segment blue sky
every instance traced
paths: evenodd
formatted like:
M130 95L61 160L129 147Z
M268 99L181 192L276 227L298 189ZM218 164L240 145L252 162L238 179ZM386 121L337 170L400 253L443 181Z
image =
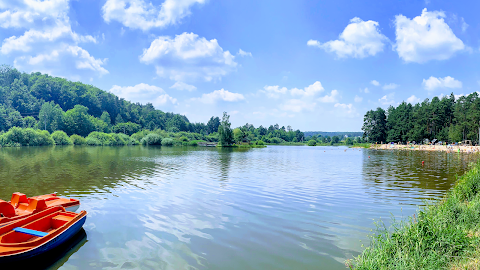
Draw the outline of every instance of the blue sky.
M480 86L479 64L480 60L480 19L476 16L480 7L480 1L411 0L407 1L297 1L163 0L158 1L136 0L0 0L0 62L11 65L25 72L42 72L90 84L135 102L152 102L157 109L184 114L193 122L206 122L212 116L220 116L224 110L230 114L233 127L249 123L256 126L276 123L305 131L360 131L365 112L379 106L385 108L403 101L416 102L435 96L453 93L459 95L477 91Z

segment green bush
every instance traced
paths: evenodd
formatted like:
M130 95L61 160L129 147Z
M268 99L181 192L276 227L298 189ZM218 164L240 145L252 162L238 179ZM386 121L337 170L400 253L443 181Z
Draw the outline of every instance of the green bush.
M142 139L147 135L153 132L149 130L143 130L138 132L137 132L131 135L131 138L136 141L141 142Z
M3 134L0 139L0 146L36 146L53 145L54 142L50 135L48 131L44 130L39 130L31 128L25 128L25 129L17 127L12 127L9 131Z
M174 140L171 138L164 138L161 142L162 145L165 146L173 146L174 144Z
M54 141L56 145L69 145L73 144L72 141L64 131L56 130L58 131L53 132L51 136Z
M316 140L309 140L307 144L309 146L316 146L317 143Z
M280 138L276 137L271 138L269 139L270 141L270 143L276 144L280 144L280 143L284 142L284 140Z
M133 137L132 139L133 135L129 136L125 134L121 133L117 133L117 135L121 137L127 146L128 145L138 145L139 143L139 141L134 139Z
M178 140L182 142L187 142L190 140L185 136L183 136L178 139Z
M70 136L70 138L73 144L76 145L82 145L86 144L86 140L82 136L75 134L74 134Z
M151 133L147 135L141 140L141 144L144 145L162 145L162 140L163 138L159 135L155 133Z
M265 145L265 142L261 141L263 140L259 140L255 142L255 145Z
M123 139L119 134L113 133L109 134L100 132L92 132L87 136L86 141L86 145L99 146L99 145L106 146L125 145L126 143Z

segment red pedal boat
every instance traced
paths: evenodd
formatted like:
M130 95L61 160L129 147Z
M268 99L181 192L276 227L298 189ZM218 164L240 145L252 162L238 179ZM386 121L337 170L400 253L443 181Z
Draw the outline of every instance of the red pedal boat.
M56 194L49 194L27 198L28 197L24 194L17 192L12 194L12 198L10 202L0 200L0 227L5 223L24 218L28 216L39 212L44 210L48 208L60 206L65 208L67 211L74 212L78 209L80 205L80 201L76 199L72 199L57 197Z
M79 213L68 212L62 207L51 207L22 219L11 222L0 228L0 265L4 265L4 263L11 263L30 258L44 253L58 246L72 238L82 227L86 219L87 211L82 211Z

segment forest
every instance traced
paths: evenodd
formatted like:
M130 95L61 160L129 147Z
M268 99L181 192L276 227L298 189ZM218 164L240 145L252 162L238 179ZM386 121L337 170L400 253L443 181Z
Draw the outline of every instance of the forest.
M413 105L409 103L403 102L396 107L391 106L386 110L379 108L367 112L364 117L363 130L365 139L372 143L389 142L405 143L414 141L418 143L431 142L447 142L451 143L469 140L478 144L479 138L480 104L479 93L475 92L469 95L456 97L452 94L448 96L438 97L434 97L431 101L427 99L420 103Z
M149 103L145 104L133 103L94 86L72 81L38 72L29 74L23 73L8 65L1 65L0 70L0 136L3 136L0 145L7 146L15 136L40 136L42 144L51 144L57 141L53 139L45 141L45 136L53 135L56 131L60 131L70 138L75 135L84 138L91 138L92 145L104 144L98 134L109 134L108 144L119 144L140 143L144 136L153 133L160 135L162 139L169 138L176 143L201 140L217 142L220 138L218 133L221 122L219 117L212 116L207 123L191 123L186 116L159 110ZM257 128L248 123L243 126L233 129L232 134L235 143L248 143L259 141L266 143L279 143L304 141L304 134L299 130L294 130L289 126L270 125L268 128L261 126ZM12 145L25 145L40 144L24 138L17 138ZM67 142L79 142L78 137ZM122 134L120 139L111 134ZM134 139L127 139L124 135L130 137Z

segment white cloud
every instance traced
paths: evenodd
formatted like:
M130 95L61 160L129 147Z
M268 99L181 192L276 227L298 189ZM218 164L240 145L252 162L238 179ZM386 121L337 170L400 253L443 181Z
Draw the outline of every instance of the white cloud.
M424 78L422 84L425 89L429 91L432 91L438 88L462 88L462 82L454 79L454 78L449 76L442 78L438 78L431 76L430 78L426 80Z
M280 105L280 108L285 111L300 112L303 110L306 110L313 111L316 105L316 103L311 103L303 100L297 99L291 99L289 100L288 100L284 103Z
M307 96L314 96L314 95L323 91L325 90L319 81L316 81L316 82L311 85L310 85L302 90L303 89L294 88L290 90L290 91L292 95Z
M393 105L395 104L394 97L394 93L389 93L391 94L386 95L379 99L379 102L383 105Z
M379 86L380 84L378 81L374 80L373 81L372 79L371 84L375 86Z
M340 93L336 90L332 90L330 94L323 97L318 98L317 100L323 103L332 103L337 102L340 97L339 94Z
M340 35L338 40L329 41L323 44L315 40L309 40L307 43L308 46L313 46L321 48L327 51L336 53L338 57L342 58L347 57L362 58L375 55L383 50L385 43L388 39L382 34L380 32L378 28L378 22L372 21L364 21L357 17L351 19L350 23Z
M396 36L396 42L395 49L398 53L400 58L407 62L412 62L423 63L432 60L443 60L451 58L457 52L465 49L465 46L461 40L457 38L449 26L444 22L445 13L437 11L429 12L424 8L421 15L410 20L402 15L395 16Z
M386 84L381 88L384 90L391 90L395 89L400 85L398 85L394 83L389 83L391 84Z
M415 104L420 102L420 98L419 98L414 95L410 96L409 98L407 98L406 102L408 103Z
M190 10L193 5L198 4L204 4L206 0L165 0L160 6L156 6L149 2L142 0L107 0L102 8L104 20L108 23L112 21L117 21L127 27L134 29L139 29L146 31L152 28L162 28L166 26L175 24L185 17L191 14Z
M159 37L153 41L148 49L144 49L143 53L140 57L140 61L147 64L154 64L158 75L162 77L167 76L173 80L181 81L185 79L201 79L208 81L219 79L236 68L237 64L234 60L235 57L228 51L224 51L219 45L216 39L208 40L193 33L185 33L178 35L173 39L167 36L163 36Z
M367 88L361 89L360 87L360 92L366 93L370 93L369 89Z
M264 86L263 90L260 90L260 92L264 93L270 98L275 98L275 99L280 97L280 94L284 94L289 90L285 87L280 88L278 85L274 85L276 86Z
M176 82L175 84L170 87L170 88L178 90L186 90L192 92L190 91L194 91L198 88L193 85L190 85L183 82Z
M242 56L242 57L246 57L247 56L252 57L252 53L250 52L246 52L241 49L238 50L240 51L236 54Z
M350 116L355 116L356 114L356 110L353 104L347 104L337 103L333 106L336 108L340 108L346 114Z
M16 32L23 27L27 30L20 35L5 38L0 48L1 54L13 58L14 66L25 71L34 71L47 72L53 75L78 79L79 74L90 77L94 75L101 76L109 73L104 67L108 59L96 59L87 51L79 46L80 43L97 43L97 39L90 35L81 35L73 31L68 16L68 0L48 0L44 1L27 0L0 2L0 17L0 27L11 28ZM71 71L74 66L77 70Z
M229 102L233 102L240 101L245 99L243 95L239 93L235 93L227 91L222 88L221 90L216 90L210 93L204 94L199 98L194 98L191 100L195 101L199 101L206 104L213 104L220 100L221 100Z
M463 32L465 32L469 26L465 21L463 17L462 16L461 22L462 20L462 27L461 25L462 31Z
M354 99L355 102L362 102L363 98L358 96L357 94Z
M168 103L177 104L177 99L171 97L160 87L143 83L141 83L134 86L129 86L121 87L123 86L114 85L109 91L114 94L120 97L133 102L139 102L143 104L152 103L154 106L165 105Z

